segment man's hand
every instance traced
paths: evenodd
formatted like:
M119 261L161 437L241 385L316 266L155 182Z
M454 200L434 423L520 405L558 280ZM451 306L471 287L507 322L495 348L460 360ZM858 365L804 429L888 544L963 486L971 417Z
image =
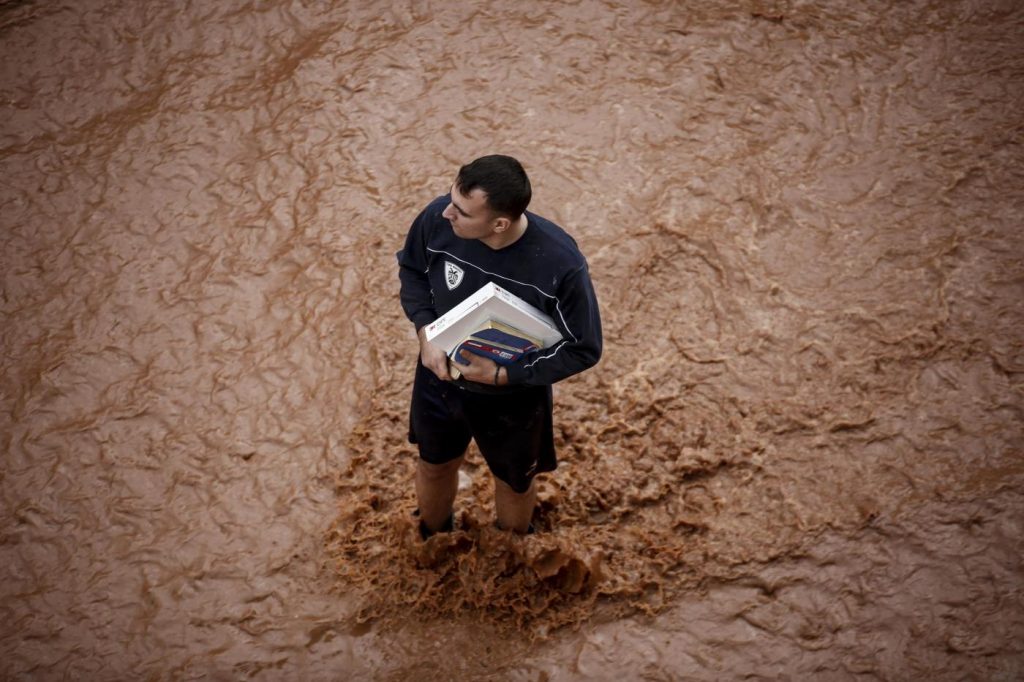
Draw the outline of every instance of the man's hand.
M419 330L418 335L420 346L420 359L423 365L442 380L447 381L451 380L448 368L448 359L444 350L426 339L426 325Z
M465 350L459 352L461 358L469 362L468 366L460 363L457 366L466 380L491 385L504 385L507 381L506 374L502 371L496 383L496 372L498 365L493 361Z

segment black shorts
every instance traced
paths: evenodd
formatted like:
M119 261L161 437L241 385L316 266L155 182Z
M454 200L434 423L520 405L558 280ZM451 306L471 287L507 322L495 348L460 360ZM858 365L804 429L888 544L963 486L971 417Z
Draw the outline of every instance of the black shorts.
M550 386L532 386L504 393L483 394L461 388L454 382L441 381L418 361L414 383L410 415L409 442L418 445L420 457L430 463L441 464L462 456L473 438L494 476L508 484L517 493L526 493L535 474L554 470L557 465L553 438L552 391Z

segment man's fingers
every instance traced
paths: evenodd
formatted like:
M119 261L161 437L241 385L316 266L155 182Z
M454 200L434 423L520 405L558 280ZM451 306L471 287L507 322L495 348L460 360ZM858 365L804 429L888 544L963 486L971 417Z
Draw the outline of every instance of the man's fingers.
M451 380L451 377L447 360L447 356L443 360L438 362L431 366L431 370L441 379L446 381Z
M421 361L424 366L435 374L439 378L443 380L451 380L449 373L447 355L442 351L429 346L421 349Z

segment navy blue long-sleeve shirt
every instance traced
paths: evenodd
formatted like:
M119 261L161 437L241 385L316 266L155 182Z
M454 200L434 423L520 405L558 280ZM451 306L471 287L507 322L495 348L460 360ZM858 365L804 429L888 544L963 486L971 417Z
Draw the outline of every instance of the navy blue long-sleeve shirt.
M496 251L477 239L462 239L455 234L449 221L441 215L450 201L450 195L444 195L431 202L412 223L403 249L397 253L401 286L401 303L406 315L418 329L436 319L486 284L493 282L548 314L562 333L564 339L552 347L529 353L506 367L509 385L550 385L595 365L602 353L602 334L598 305L585 259L572 237L556 224L528 211L528 226L521 238Z

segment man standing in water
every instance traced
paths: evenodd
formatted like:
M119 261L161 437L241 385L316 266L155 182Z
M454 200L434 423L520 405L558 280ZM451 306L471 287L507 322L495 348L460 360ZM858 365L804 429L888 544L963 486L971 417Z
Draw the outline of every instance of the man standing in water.
M499 528L528 533L536 499L534 475L556 469L552 419L552 384L597 364L603 347L598 306L586 263L573 238L551 221L526 211L532 195L530 182L521 164L511 156L493 155L479 158L461 168L449 193L432 201L412 223L403 249L398 254L402 309L417 328L420 348L411 404L409 440L420 449L415 481L422 537L453 529L452 509L458 486L458 472L470 440L474 438L494 477L496 518ZM426 326L491 281L552 316L564 339L552 347L530 353L504 368L487 359L462 351L469 365L460 365L461 378L452 380L445 351L426 340Z

